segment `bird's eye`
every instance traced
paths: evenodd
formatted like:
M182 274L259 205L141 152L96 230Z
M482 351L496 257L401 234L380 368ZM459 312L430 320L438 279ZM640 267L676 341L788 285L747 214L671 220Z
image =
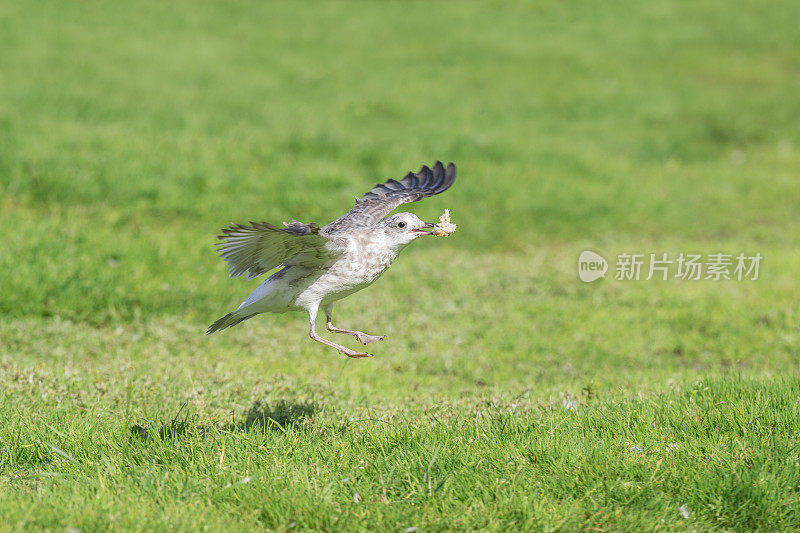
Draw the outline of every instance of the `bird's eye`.
M406 227L406 223L401 221L401 222L398 223L398 227L401 228L402 228Z

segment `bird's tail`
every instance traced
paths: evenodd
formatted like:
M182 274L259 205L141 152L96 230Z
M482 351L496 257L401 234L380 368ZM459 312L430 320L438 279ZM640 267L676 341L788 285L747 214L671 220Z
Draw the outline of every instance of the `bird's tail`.
M249 319L258 314L259 313L253 313L248 315L237 312L239 311L234 311L220 318L208 327L206 334L211 334L217 331L234 326L245 320Z

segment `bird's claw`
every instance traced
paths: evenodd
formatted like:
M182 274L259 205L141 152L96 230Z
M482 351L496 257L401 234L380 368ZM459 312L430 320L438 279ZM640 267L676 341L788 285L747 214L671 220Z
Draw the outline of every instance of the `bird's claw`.
M357 339L361 344L366 345L371 342L381 341L385 339L385 335L371 335L360 332L355 335Z

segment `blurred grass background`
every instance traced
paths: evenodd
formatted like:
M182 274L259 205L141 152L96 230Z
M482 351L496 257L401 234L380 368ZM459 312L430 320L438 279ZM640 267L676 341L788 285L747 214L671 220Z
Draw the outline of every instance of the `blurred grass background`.
M495 398L580 396L588 384L612 396L654 395L700 378L734 375L767 380L778 374L797 375L800 206L800 6L795 2L666 2L254 2L90 2L0 2L0 351L7 420L39 408L41 390L71 390L79 403L121 418L129 426L190 404L199 425L219 426L265 398L304 401L321 394L332 425L357 405L387 413L410 401L426 406ZM416 242L376 285L336 306L340 325L388 335L369 362L350 362L307 340L303 314L262 316L222 335L203 337L203 327L241 301L256 283L229 279L211 247L218 229L232 221L333 221L374 183L438 160L458 163L458 181L445 195L407 207L430 221L449 206L459 229L453 238ZM576 256L588 247L612 260L620 252L760 253L765 257L758 282L578 282ZM37 471L44 457L5 465L9 472ZM69 424L53 405L40 412L53 428ZM277 510L259 524L281 528L290 522ZM236 375L237 387L220 386L219 375ZM710 513L697 527L742 523L716 521ZM95 385L63 379L88 372ZM26 375L43 388L19 388ZM611 498L601 508L625 505Z
M431 218L447 204L463 222L459 238L447 243L447 249L527 253L544 243L580 241L611 248L617 241L650 252L650 246L729 243L737 247L787 247L798 232L798 58L795 8L724 10L718 2L657 5L527 4L324 3L308 4L233 2L115 4L102 2L20 4L6 1L2 8L0 116L3 253L2 311L13 316L64 316L92 322L198 311L206 320L219 313L207 309L231 290L207 245L218 227L232 220L297 218L327 223L373 183L438 159L458 162L460 185L441 200L413 208ZM166 283L178 294L159 294Z

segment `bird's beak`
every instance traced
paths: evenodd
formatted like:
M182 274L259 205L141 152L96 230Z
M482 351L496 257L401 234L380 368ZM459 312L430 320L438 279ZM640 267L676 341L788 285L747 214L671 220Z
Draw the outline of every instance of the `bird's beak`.
M418 233L424 235L429 235L433 234L432 228L434 227L434 224L430 223L424 223L424 225L422 229L412 229L411 232L414 233Z

